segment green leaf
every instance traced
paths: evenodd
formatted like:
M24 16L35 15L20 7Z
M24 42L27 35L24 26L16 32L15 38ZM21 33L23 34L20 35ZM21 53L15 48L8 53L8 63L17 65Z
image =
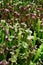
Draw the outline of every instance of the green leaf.
M33 42L33 46L35 46L36 42L36 38L37 40L36 36L36 32L34 30L34 37Z
M43 48L43 42L38 49L34 58L33 62L35 62L39 57Z

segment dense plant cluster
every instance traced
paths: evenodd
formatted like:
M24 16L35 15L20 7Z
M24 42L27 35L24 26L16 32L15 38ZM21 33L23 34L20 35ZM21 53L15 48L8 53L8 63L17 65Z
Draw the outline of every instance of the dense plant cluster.
M38 1L40 0L0 0L0 65L43 65L43 0Z

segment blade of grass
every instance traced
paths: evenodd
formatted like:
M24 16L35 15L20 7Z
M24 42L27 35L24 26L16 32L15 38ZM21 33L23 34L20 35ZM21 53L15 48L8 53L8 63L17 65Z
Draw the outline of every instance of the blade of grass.
M35 46L36 42L36 38L37 40L36 36L36 32L34 30L34 37L33 42L33 46Z
M43 48L43 42L38 49L34 58L33 62L35 62L38 58Z

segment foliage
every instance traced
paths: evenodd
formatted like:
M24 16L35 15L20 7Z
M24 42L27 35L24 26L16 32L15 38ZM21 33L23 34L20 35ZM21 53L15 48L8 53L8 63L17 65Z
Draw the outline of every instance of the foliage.
M0 65L43 65L43 0L0 0Z

